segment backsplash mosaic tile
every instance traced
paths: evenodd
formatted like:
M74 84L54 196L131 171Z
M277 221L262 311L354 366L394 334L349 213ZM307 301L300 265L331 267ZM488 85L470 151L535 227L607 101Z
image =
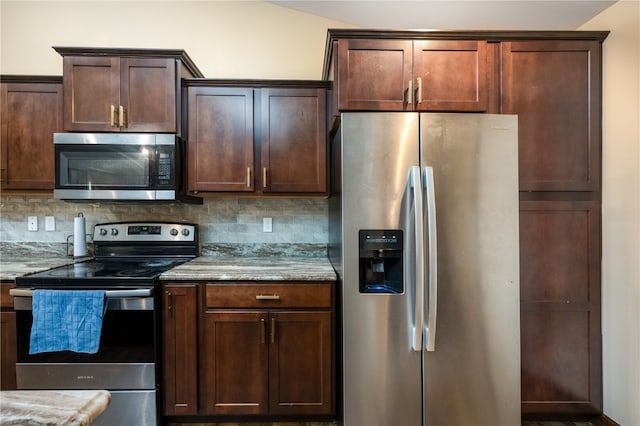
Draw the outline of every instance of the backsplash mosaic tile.
M0 198L0 242L5 243L44 243L49 244L62 243L58 246L63 248L67 239L73 232L73 220L80 212L85 216L87 233L91 234L96 223L131 220L152 221L175 221L197 223L200 227L200 237L204 252L220 255L224 253L249 253L255 250L262 253L269 253L280 247L286 252L294 253L301 248L313 252L326 247L328 236L328 199L287 198L205 199L202 205L171 203L167 204L129 203L74 203L39 197L6 196ZM27 216L38 216L38 232L27 231ZM55 216L55 231L45 231L45 216ZM263 232L263 220L266 216L273 218L273 232Z

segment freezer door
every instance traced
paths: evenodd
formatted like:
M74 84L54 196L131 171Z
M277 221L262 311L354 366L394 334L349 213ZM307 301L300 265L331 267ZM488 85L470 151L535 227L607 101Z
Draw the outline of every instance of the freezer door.
M413 298L415 289L415 227L410 172L411 166L418 166L418 115L413 113L350 113L341 115L342 151L342 238L343 271L341 285L342 312L343 412L344 424L350 426L386 426L395 425L420 426L422 417L421 374L421 351L412 351L414 312ZM402 230L404 258L403 270L404 284L402 292L394 294L361 293L359 289L359 230Z
M520 424L519 268L517 140L517 117L508 115L468 114L421 114L421 166L432 168L437 222L437 334L432 351L423 351L424 399L424 426L510 426Z

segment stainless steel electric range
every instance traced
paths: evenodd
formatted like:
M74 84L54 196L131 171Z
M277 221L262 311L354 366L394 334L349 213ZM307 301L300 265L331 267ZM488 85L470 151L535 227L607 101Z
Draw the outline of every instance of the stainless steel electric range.
M17 278L16 287L12 291L16 313L18 344L17 381L18 389L108 389L112 395L112 400L106 411L95 421L96 425L156 425L159 421L160 397L159 393L160 379L161 294L159 276L171 268L197 257L199 249L198 228L196 224L148 222L116 222L97 224L93 231L94 254L93 259ZM98 351L94 354L64 351L29 354L30 334L32 326L32 297L35 291L44 290L104 290L106 298Z

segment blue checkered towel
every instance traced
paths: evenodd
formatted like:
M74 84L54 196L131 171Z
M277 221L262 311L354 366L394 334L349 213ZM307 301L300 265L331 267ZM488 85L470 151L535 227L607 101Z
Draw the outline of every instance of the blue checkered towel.
M101 290L34 290L32 303L33 321L30 338L30 345L29 354L69 350L70 351L93 354L98 351L102 326L105 300L105 291Z

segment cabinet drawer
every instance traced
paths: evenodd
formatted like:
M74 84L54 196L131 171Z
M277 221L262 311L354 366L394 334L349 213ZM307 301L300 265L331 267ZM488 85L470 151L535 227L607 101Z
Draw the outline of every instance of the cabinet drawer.
M227 283L210 283L206 285L206 308L278 308L282 307L297 308L332 308L332 283L304 283L294 282L281 284Z
M15 288L15 283L11 282L12 283L4 282L0 284L0 308L13 308L14 305L13 298L9 293L10 289Z

